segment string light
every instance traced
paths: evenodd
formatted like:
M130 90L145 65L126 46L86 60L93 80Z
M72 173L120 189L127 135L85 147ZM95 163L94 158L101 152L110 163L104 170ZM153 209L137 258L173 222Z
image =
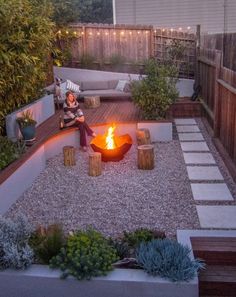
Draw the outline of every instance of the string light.
M97 35L100 35L100 32L97 32Z
M146 34L150 33L148 32L150 31L145 31Z
M179 27L179 31L182 31L182 27Z
M77 36L77 32L76 31L73 32L75 36L76 34Z
M140 34L140 31L138 31L137 34Z
M123 31L119 33L122 35L124 35L124 31Z
M93 35L92 32L89 32L89 35L92 36Z
M84 35L84 32L82 30L81 35Z
M113 32L113 35L116 35L116 32Z
M192 28L189 26L186 28L189 30Z
M171 28L170 31L173 32L173 28Z
M108 32L105 32L105 35L108 35Z
M67 32L66 30L66 34L69 34L68 30Z
M60 31L59 29L58 34L61 34L61 30Z
M162 32L165 32L165 29L163 27Z
M130 30L129 34L132 35L132 32Z

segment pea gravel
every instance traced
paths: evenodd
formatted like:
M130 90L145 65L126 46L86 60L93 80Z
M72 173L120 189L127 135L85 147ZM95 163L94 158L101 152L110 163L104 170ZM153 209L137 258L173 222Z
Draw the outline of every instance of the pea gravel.
M33 184L11 208L7 213L7 217L13 217L20 213L25 214L33 225L46 225L57 222L62 224L66 232L80 228L85 228L90 225L107 235L114 236L119 235L123 230L130 231L140 227L145 227L165 231L167 236L175 237L177 229L193 229L200 228L194 200L193 199L181 148L178 139L167 143L155 143L155 166L154 170L146 171L137 169L137 148L134 144L121 162L110 162L102 164L102 175L97 177L88 177L88 154L77 150L76 155L77 162L76 166L68 168L63 165L63 158L61 154L49 160L46 168L40 175Z

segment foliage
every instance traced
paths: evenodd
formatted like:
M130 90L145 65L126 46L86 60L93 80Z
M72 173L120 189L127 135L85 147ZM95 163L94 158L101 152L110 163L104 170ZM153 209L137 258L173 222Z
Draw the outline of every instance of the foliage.
M14 221L0 217L0 269L12 268L17 269L24 269L28 267L32 263L33 259L33 252L28 243L29 238L31 233L31 228L25 217L20 216Z
M95 59L92 55L88 54L83 54L80 59L80 64L82 69L83 68L89 69L93 67L93 63Z
M20 140L16 142L13 142L6 137L2 136L0 136L0 170L1 170L7 166L12 162L20 157L25 151L25 142Z
M19 116L16 120L19 125L21 128L29 126L36 125L37 122L33 119L33 113L29 110L25 110L27 111L22 112L20 118Z
M153 239L157 239L157 238L161 239L165 238L165 233L163 232L159 232L144 228L139 228L141 229L136 229L136 230L132 232L128 232L124 231L124 234L123 241L127 243L130 248L136 248L143 242L148 242L152 240Z
M132 95L133 99L137 106L141 109L143 117L146 119L151 119L153 120L165 118L166 112L171 104L173 103L178 96L178 93L176 88L177 76L177 70L174 65L170 65L160 64L153 59L150 59L146 64L145 70L147 75L143 80L139 81L134 81L131 86Z
M36 230L31 236L30 241L30 245L33 249L35 253L36 259L41 263L45 264L49 264L49 263L51 259L59 254L61 249L65 244L65 239L63 233L62 227L60 225L54 224L46 228L41 227Z
M154 276L158 276L169 279L172 281L188 281L194 278L199 269L203 268L204 264L200 260L196 259L192 260L189 255L190 253L190 249L178 243L178 242L167 239L161 240L152 240L151 242L143 243L140 246L137 251L137 255L136 255L138 263L146 272Z
M78 0L50 0L54 8L52 20L60 27L72 22L93 23L112 23L112 0L82 0L84 1Z
M117 258L115 251L109 244L102 234L92 229L88 229L87 231L79 231L75 234L69 237L65 248L62 248L60 254L51 260L51 268L58 267L63 271L62 277L64 278L69 275L73 276L79 280L84 279L89 279L92 277L103 275L106 275L108 271L112 270L112 264Z
M35 99L39 96L44 84L48 68L47 64L49 55L52 49L53 29L53 24L50 18L52 10L49 0L0 0L0 69L0 134L4 135L5 119L5 115Z
M115 249L117 254L119 258L119 259L123 259L129 257L130 257L130 249L127 243L128 242L125 242L121 239L117 239L109 238L109 244Z
M112 66L116 69L120 69L118 68L123 65L125 63L126 59L126 58L117 54L112 54L114 55L110 56L109 61Z
M180 69L180 68L189 67L189 65L185 65L183 62L186 51L187 48L185 43L183 41L175 39L173 39L170 44L171 45L167 46L167 55L165 58L165 62L170 64L171 65L175 65L179 73Z

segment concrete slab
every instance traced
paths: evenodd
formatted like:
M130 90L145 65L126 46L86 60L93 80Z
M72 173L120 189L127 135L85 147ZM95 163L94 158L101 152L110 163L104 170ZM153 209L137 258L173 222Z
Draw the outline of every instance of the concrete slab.
M222 201L233 200L233 198L226 184L222 183L216 184L217 183L212 184L206 183L208 184L198 183L193 183L195 184L191 184L192 191L194 199L195 200L214 201Z
M181 142L180 144L183 151L209 151L209 149L206 143L207 142Z
M192 153L186 152L188 153L183 153L185 162L187 164L216 164L216 163L211 153Z
M187 166L187 170L188 174L190 180L210 180L208 181L217 180L224 180L224 179L217 166Z
M200 141L204 140L203 135L200 133L179 133L178 136L179 136L179 140L182 141Z
M200 130L198 126L196 125L178 125L180 126L176 126L177 131L178 133L189 132L200 132Z
M196 119L188 118L178 118L180 119L176 119L174 120L176 125L195 125L197 124L195 120Z
M235 205L225 206L202 206L198 205L200 206L196 206L199 219L201 227L204 228L236 228L236 207Z

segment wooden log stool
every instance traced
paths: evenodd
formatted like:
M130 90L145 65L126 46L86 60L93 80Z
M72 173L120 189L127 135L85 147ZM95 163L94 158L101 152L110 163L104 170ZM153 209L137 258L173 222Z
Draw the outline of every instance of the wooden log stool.
M142 145L138 146L138 168L144 170L152 170L154 167L154 146L152 145Z
M98 96L91 96L87 97L84 97L84 107L87 108L96 108L100 106L100 97Z
M136 135L138 147L140 145L151 144L151 140L150 133L149 129L145 129L144 128L136 130Z
M101 175L102 171L102 170L101 153L97 152L92 152L94 153L89 153L89 176L97 176Z
M63 149L64 161L64 165L67 166L72 166L76 165L75 156L75 148L72 146L64 146Z

